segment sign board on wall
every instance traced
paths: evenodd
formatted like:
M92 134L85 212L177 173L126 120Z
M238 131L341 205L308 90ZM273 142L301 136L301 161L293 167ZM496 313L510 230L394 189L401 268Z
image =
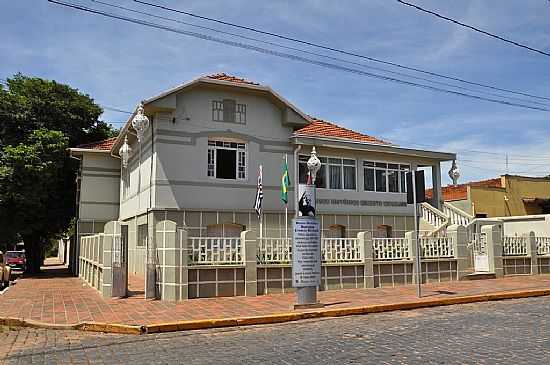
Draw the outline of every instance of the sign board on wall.
M293 219L293 232L292 255L293 259L292 266L292 283L293 287L308 287L320 285L321 279L321 249L320 244L321 240L320 221L313 217L300 217Z

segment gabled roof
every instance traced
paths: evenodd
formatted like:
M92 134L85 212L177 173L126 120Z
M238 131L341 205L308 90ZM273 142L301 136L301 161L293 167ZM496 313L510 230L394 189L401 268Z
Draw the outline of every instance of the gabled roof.
M318 118L310 117L312 119L312 123L298 130L293 134L296 136L310 136L325 137L343 139L358 141L376 144L391 145L391 143L372 136L360 133L347 128L342 127L330 122Z
M117 137L113 137L104 140L78 145L74 148L69 149L74 151L83 150L89 150L93 151L102 152L100 151L108 152L111 150L117 139Z
M466 200L468 198L467 194L468 186L481 187L485 187L502 188L502 182L500 177L492 179L469 182L464 184L450 185L442 187L442 196L444 201L462 200ZM426 194L427 198L432 198L432 189L427 189Z
M241 78L223 73L217 73L215 74L207 75L194 79L189 82L182 84L143 101L145 106L174 93L198 84L223 85L230 86L267 93L280 102L292 110L307 122L310 121L309 117L291 103L268 86L266 86ZM122 143L121 136L125 135L130 125L130 121L134 118L136 112L135 110L121 130L119 136L112 147L115 147Z

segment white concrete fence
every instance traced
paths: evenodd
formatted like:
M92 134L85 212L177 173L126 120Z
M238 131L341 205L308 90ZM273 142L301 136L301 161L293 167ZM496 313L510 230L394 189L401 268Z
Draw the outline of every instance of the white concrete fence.
M250 296L293 291L291 271L292 253L292 240L288 238L257 237L254 231L243 231L239 237L188 237L186 231L178 227L172 220L158 221L155 227L157 267L157 291L159 298L166 300L181 300L190 298L245 295ZM498 277L508 275L550 273L550 237L537 237L533 234L515 237L503 237L498 226L484 226L481 232L470 239L464 226L452 225L446 227L446 236L423 236L419 238L422 258L421 282L438 282L462 279L473 271L473 250L482 251L488 254L490 271ZM414 262L417 254L413 232L408 232L404 238L372 238L371 232L359 232L355 238L323 238L321 242L322 270L322 283L319 290L354 288L387 287L414 283L416 279ZM120 222L108 222L104 233L82 237L80 244L80 277L106 296L111 296L113 248L120 238Z

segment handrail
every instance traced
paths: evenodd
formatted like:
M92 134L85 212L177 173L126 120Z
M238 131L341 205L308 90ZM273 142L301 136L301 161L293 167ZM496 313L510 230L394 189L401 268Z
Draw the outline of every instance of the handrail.
M463 210L447 202L444 202L443 207L443 211L447 216L450 221L450 224L457 224L465 226L471 222L475 217Z
M430 204L425 202L420 204L420 212L422 217L430 224L436 228L427 235L429 236L435 236L442 232L449 224L448 217L441 211Z

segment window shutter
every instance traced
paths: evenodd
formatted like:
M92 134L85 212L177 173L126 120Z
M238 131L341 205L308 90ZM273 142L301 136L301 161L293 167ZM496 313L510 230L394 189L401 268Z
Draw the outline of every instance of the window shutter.
M224 99L223 102L223 114L224 122L235 122L236 106L236 101L231 99Z

